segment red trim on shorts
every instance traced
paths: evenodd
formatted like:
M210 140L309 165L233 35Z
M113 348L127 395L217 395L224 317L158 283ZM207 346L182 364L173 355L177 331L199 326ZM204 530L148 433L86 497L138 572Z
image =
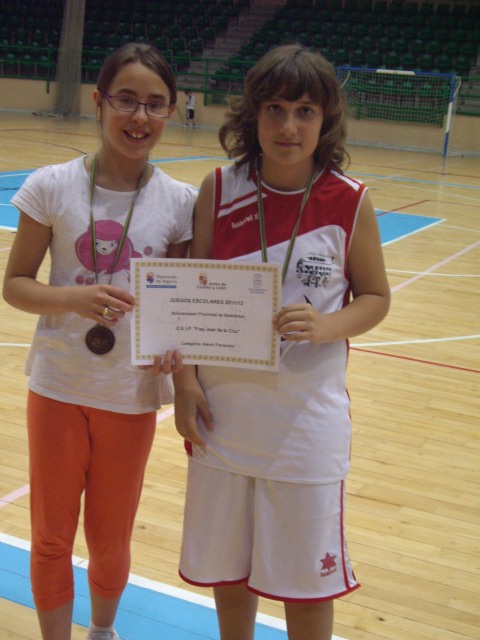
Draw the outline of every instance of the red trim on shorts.
M345 493L344 489L345 481L341 480L341 494L340 498L341 504L341 515L340 519L341 529L341 538L342 560L342 570L343 572L345 585L348 593L353 589L349 586L348 575L346 567L345 557L344 518L345 509L344 500ZM356 580L356 578L352 567L352 574L354 579ZM357 582L356 588L362 586Z
M192 586L207 587L230 586L247 582L249 577L237 580L230 581L208 582L201 582L195 581L188 579L179 569L178 573L182 580L189 584L194 585Z
M262 592L251 587L247 585L248 590L255 594L265 598L284 602L303 603L307 603L320 602L332 600L345 596L352 592L361 586L358 582L357 584L352 587L348 587L345 591L329 596L316 598L293 598L278 596Z

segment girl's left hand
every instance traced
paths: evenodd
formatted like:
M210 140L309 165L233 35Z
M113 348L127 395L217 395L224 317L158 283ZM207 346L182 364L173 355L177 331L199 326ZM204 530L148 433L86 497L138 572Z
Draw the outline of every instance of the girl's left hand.
M178 349L173 351L168 351L162 355L156 356L152 365L139 365L140 370L146 370L150 369L154 375L176 373L182 372L183 366L183 361L181 353Z
M283 307L275 317L273 321L274 327L278 334L287 341L309 341L316 344L320 344L329 341L329 337L327 333L328 323L328 315L319 313L310 303L302 303L298 304L291 304Z

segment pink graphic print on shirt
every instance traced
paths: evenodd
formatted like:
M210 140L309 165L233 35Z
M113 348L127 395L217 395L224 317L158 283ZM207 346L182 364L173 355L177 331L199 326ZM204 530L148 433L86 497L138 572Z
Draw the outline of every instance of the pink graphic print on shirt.
M136 251L130 239L126 235L116 266L114 263L123 232L123 227L120 223L109 220L95 221L97 276L116 273L124 270L129 271L131 257L142 257L142 254ZM76 253L79 260L88 272L76 277L76 283L81 284L94 284L95 268L91 245L91 227L89 226L87 231L79 237L75 244ZM152 248L147 246L144 250L145 255L151 254Z

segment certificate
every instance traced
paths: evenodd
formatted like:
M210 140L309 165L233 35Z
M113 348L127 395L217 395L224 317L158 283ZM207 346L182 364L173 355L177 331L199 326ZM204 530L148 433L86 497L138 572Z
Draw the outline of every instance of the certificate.
M281 302L281 265L266 263L259 264L208 260L190 260L133 258L131 262L132 292L136 299L131 335L132 363L138 365L152 363L155 356L174 349L181 350L185 364L203 364L278 371L280 340L272 325L272 317L279 309Z

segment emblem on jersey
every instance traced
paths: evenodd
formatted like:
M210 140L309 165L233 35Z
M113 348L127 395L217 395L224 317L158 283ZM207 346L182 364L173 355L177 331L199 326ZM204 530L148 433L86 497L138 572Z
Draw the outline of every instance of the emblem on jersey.
M311 253L304 258L299 259L296 266L297 277L299 278L304 286L317 288L322 287L326 287L331 276L335 260L333 256L320 255Z
M326 577L337 571L337 566L335 561L336 555L332 555L327 552L323 559L319 560L322 564L320 572L321 577Z

